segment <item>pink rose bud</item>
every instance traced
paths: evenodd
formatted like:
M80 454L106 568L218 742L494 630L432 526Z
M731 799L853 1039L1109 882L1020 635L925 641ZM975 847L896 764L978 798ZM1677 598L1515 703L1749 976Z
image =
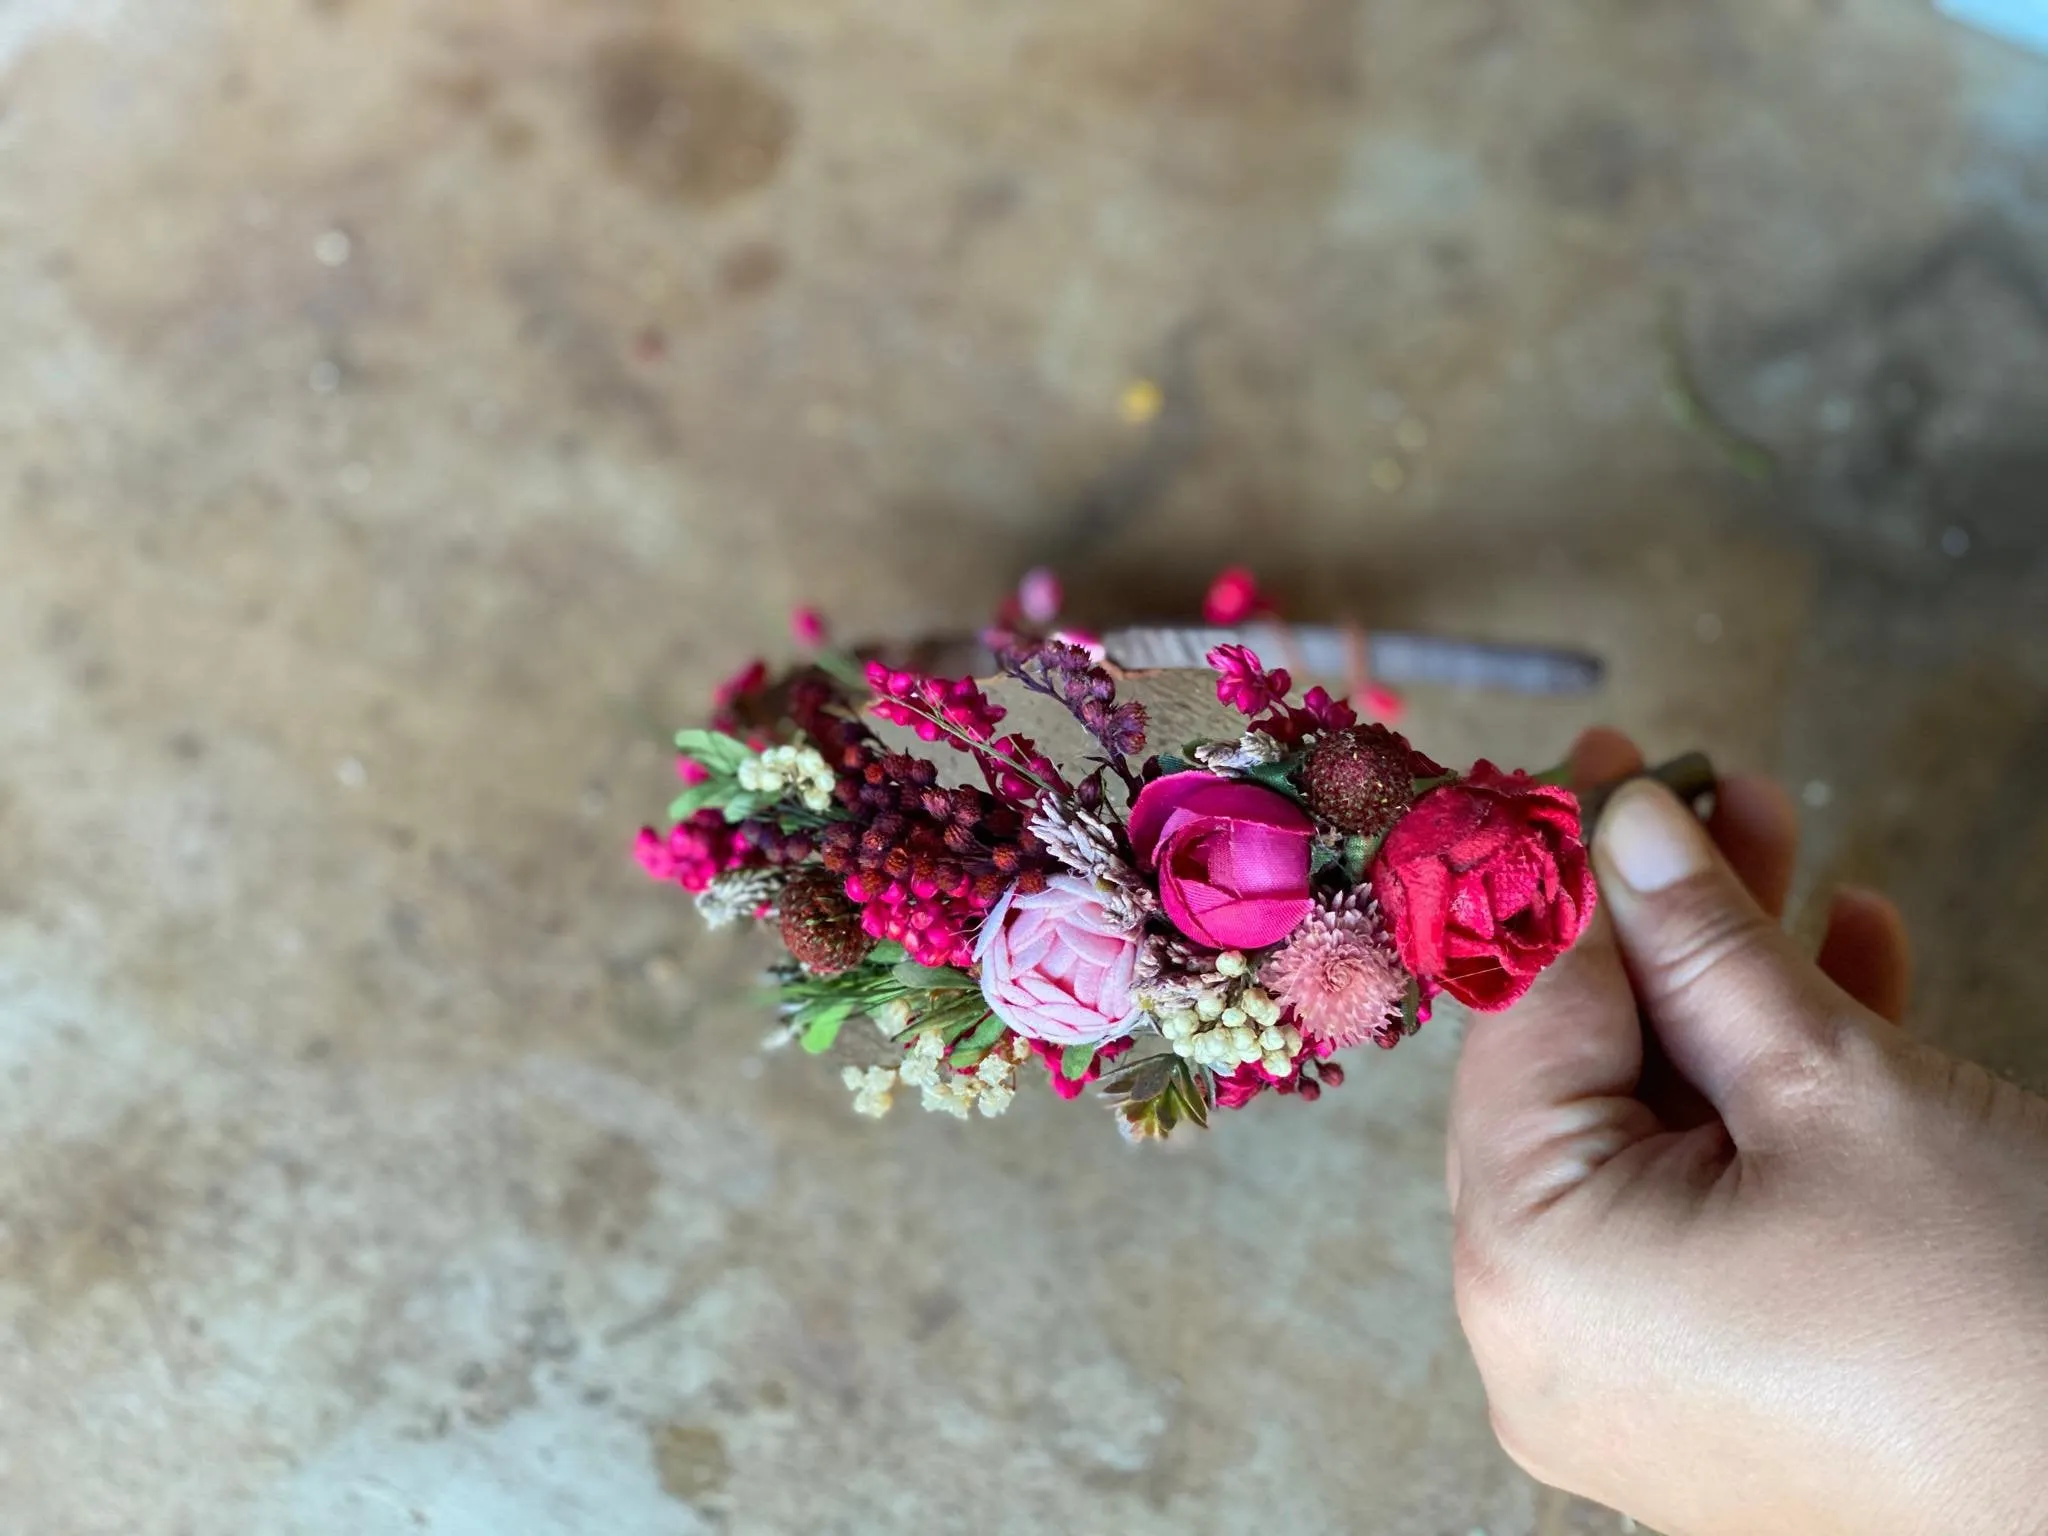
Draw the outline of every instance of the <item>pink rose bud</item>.
M1142 869L1158 873L1161 901L1169 919L1183 935L1209 948L1251 950L1279 943L1311 912L1310 869L1314 823L1296 802L1272 790L1193 771L1164 776L1145 786L1131 807L1127 830Z

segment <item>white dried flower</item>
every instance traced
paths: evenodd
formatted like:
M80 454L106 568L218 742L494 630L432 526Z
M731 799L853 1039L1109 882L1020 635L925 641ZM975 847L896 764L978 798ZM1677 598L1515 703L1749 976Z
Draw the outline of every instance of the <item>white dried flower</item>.
M927 1111L949 1114L964 1120L977 1111L987 1118L1005 1113L1015 1096L1014 1051L998 1048L985 1055L973 1073L961 1074L944 1065L945 1043L938 1030L920 1032L897 1073L904 1085L921 1088L923 1106Z
M970 1118L976 1094L973 1078L955 1078L948 1081L925 1087L922 1106L929 1112L944 1112L962 1120Z
M1106 818L1072 800L1045 797L1030 822L1030 830L1055 858L1077 875L1089 881L1102 902L1107 918L1121 932L1136 930L1157 908L1157 897L1146 880L1121 856L1115 829Z
M864 1069L848 1065L842 1072L842 1081L854 1094L853 1108L856 1113L875 1118L885 1116L892 1106L894 1090L898 1083L898 1072L887 1067L875 1066Z
M740 787L750 792L777 795L793 792L807 809L821 813L831 808L836 780L829 765L816 749L808 745L782 745L763 750L742 762L734 774Z
M1213 743L1197 748L1193 755L1199 765L1214 772L1235 773L1280 761L1286 755L1285 748L1270 734L1250 729L1235 743Z
M902 998L896 998L882 1004L874 1010L872 1017L877 1026L884 1035L892 1039L910 1027L913 1016L910 1004Z
M981 1063L974 1076L981 1088L976 1097L976 1109L985 1117L993 1118L1005 1112L1015 1097L1015 1077L1013 1065L999 1053L992 1052Z
M775 901L786 881L786 873L778 869L758 869L727 872L716 877L708 888L694 897L696 907L709 929L723 928L738 920L772 913Z
M940 1082L942 1069L941 1064L946 1051L944 1037L935 1028L919 1032L909 1048L899 1069L900 1076L905 1084L930 1090Z

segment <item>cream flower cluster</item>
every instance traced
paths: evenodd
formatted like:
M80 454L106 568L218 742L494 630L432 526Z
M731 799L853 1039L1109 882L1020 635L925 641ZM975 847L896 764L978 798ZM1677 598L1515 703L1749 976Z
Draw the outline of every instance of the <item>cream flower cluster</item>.
M782 745L769 748L741 763L735 774L741 788L750 792L779 795L793 790L806 809L822 814L832 807L836 777L823 757L815 748L805 745Z
M1242 953L1229 951L1217 956L1213 970L1176 989L1183 995L1156 1015L1159 1029L1174 1053L1226 1076L1244 1065L1258 1064L1277 1077L1289 1074L1302 1049L1302 1038L1295 1026L1282 1024L1282 1006L1249 977L1249 964Z
M873 1118L881 1118L892 1108L894 1091L900 1082L896 1069L880 1066L862 1068L849 1065L842 1070L842 1080L854 1095L853 1108L856 1113Z
M925 1030L917 1036L899 1068L847 1066L841 1078L854 1095L855 1112L878 1118L890 1111L897 1086L919 1088L925 1110L948 1113L964 1121L976 1110L985 1117L995 1117L1008 1110L1016 1091L1015 1063L1029 1056L1029 1044L1018 1038L1007 1053L1001 1048L990 1052L971 1075L959 1075L944 1068L945 1041L937 1030Z

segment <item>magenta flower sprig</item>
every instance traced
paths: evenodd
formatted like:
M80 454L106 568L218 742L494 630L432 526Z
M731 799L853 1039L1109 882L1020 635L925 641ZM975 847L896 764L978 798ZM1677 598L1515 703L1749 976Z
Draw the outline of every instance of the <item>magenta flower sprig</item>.
M1115 771L1133 796L1142 786L1126 759L1144 751L1148 721L1143 705L1133 702L1117 703L1115 679L1081 647L1057 640L1013 644L997 652L999 670L1028 689L1061 702L1103 749L1105 766Z
M1224 644L1211 649L1206 658L1218 675L1216 690L1219 701L1247 717L1253 717L1283 702L1292 686L1292 675L1284 668L1266 670L1257 654L1242 644Z
M1309 689L1298 707L1287 702L1293 679L1287 668L1266 669L1257 654L1242 644L1223 644L1211 650L1206 658L1218 675L1216 688L1219 701L1252 719L1253 728L1292 748L1307 736L1347 730L1357 723L1356 710L1319 686Z
M879 718L913 729L922 741L941 741L974 755L992 790L1007 800L1029 799L1035 792L1066 793L1068 788L1055 767L1028 738L1016 734L995 738L994 729L1007 713L992 701L969 679L940 679L870 661L867 665L867 681L875 696L870 708Z

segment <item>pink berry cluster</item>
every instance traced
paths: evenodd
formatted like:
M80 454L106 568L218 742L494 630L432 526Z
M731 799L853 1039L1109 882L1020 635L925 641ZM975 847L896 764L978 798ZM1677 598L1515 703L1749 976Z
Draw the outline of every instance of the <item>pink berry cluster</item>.
M633 849L637 861L652 879L674 882L693 894L707 890L718 876L742 868L749 860L751 850L740 828L727 824L721 812L707 809L671 827L665 835L650 828L641 829Z
M992 703L971 678L945 679L890 667L879 661L870 661L867 667L867 679L876 696L871 708L878 717L913 730L925 743L951 736L956 746L964 746L958 738L984 745L989 744L1006 711Z

